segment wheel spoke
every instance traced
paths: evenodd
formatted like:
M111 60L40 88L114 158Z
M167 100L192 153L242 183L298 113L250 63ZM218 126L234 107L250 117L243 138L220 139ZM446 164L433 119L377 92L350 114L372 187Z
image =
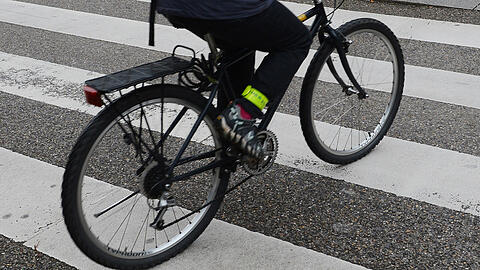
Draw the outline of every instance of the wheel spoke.
M208 136L197 143L204 144L204 143L207 139L214 138L212 137L214 136L210 135Z
M147 116L143 109L143 105L142 107L142 114L144 115L144 119L147 129L148 132L152 142L152 145L155 145L156 142L154 137L153 132L147 118Z
M173 206L172 209L175 221L177 221L177 219L174 208ZM177 227L179 232L180 235L181 233L181 231L179 226L179 222L176 222Z
M181 211L183 216L187 216L186 215L182 209L183 208L179 207L180 211ZM191 225L191 222L189 218L188 219L188 215L186 218Z
M348 142L352 134L353 129L351 128L350 127L350 132L346 140L345 145L343 149L343 151L345 151L348 144Z
M162 96L161 101L161 145L160 143L161 152L160 150L161 156L164 156L164 151L163 144L167 135L165 135L164 130L164 99ZM154 148L158 149L157 147Z
M148 222L146 222L145 230L144 241L143 251L145 251L146 247L147 238L147 234ZM148 211L145 219L148 220L149 215L151 210L151 209L150 207Z
M317 120L322 121L323 119L323 118L328 112L331 109L335 106L340 104L347 100L350 97L346 96L342 99L342 100L334 104L329 106L326 108L322 110L318 113L315 115L317 115L325 111L325 113Z
M154 235L155 247L158 248L158 242L157 235L157 231L158 230L154 229ZM154 220L155 216L155 214L153 210L152 212L152 220Z
M120 229L127 218L129 218L128 219L127 223L125 227L125 231L127 231L126 230L128 226L129 220L130 222L130 217L132 213L135 206L139 199L135 199L132 204L132 206L131 208L125 217L120 224L107 244L108 247L109 245L114 238L117 233ZM124 233L122 237L122 241L121 239L120 246L122 242L125 234L125 232Z
M144 225L148 226L148 222L146 222L148 218L148 214L147 214L142 223L142 225L141 225L136 238L135 239L134 243L133 244L130 252L133 252L133 250L143 229Z
M139 193L139 191L137 190L129 195L123 199L114 204L106 209L99 212L93 215L97 218L111 210L121 204Z
M130 137L132 140L133 145L135 146L136 154L140 159L141 163L145 163L145 161L142 156L143 151L142 146L147 150L150 156L154 156L153 150L149 148L147 143L139 136L135 130L134 125L133 127L132 121L129 115L125 115L127 116L121 116L122 119L126 124L131 133L131 134L119 123L118 125L126 136ZM124 119L126 118L127 120Z
M144 113L143 106L141 103L140 108L140 113L139 122L140 120L139 126L139 130L138 134L139 140L142 140L142 133L143 129L142 125L143 123L143 119ZM141 153L140 154L141 156Z

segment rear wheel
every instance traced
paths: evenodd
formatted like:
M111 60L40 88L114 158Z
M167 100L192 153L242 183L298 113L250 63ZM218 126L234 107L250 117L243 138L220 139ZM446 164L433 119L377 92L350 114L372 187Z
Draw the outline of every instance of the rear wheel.
M381 22L371 19L357 19L341 26L338 31L351 41L347 53L347 60L358 83L365 89L369 96L364 99L359 99L358 95L353 91L345 89L337 82L327 64L329 57L338 74L347 85L352 85L345 73L335 49L329 49L326 45L312 60L303 83L300 105L300 113L302 128L307 143L313 152L324 161L335 164L348 164L365 156L380 142L390 127L396 115L402 96L404 80L404 62L402 52L398 41L392 32Z
M206 107L206 101L201 95L186 88L170 85L145 87L123 96L107 107L93 119L78 140L71 153L65 171L62 189L62 207L68 231L79 248L93 260L108 267L125 269L150 267L169 259L185 249L201 234L213 218L222 201L217 200L202 209L197 209L225 192L229 175L219 168L200 173L185 180L162 186L160 193L154 193L152 188L166 178L167 170L201 111ZM214 126L215 110L210 108L182 157L183 164L174 168L173 177L183 174L221 158L222 142ZM202 154L206 155L194 160L188 159Z

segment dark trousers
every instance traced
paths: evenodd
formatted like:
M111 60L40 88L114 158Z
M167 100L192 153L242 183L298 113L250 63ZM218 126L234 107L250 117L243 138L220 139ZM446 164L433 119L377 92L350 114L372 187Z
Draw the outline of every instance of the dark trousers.
M233 54L245 48L262 51L268 53L254 74L255 55L253 54L232 66L228 72L234 90L239 96L248 84L265 94L270 101L277 97L282 97L296 72L307 55L312 41L309 31L287 8L275 0L270 7L258 14L247 18L227 20L208 20L168 16L174 26L185 28L203 38L205 34L210 33L214 37L217 44L226 54Z

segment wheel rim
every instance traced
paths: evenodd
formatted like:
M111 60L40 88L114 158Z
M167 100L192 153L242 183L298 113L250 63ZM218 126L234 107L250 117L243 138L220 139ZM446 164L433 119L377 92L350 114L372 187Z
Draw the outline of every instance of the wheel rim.
M311 118L313 122L316 137L322 148L334 155L341 156L347 156L352 155L369 147L389 126L389 115L392 113L399 89L399 70L397 56L393 47L386 36L374 29L361 29L346 36L348 40L353 41L347 54L347 59L354 75L361 86L365 89L370 96L366 99L360 100L356 94L348 95L342 92L342 88L331 74L326 64L326 58L321 67L321 71L316 79L311 102ZM332 59L336 70L347 85L351 85L344 71L335 50L332 54Z
M77 201L81 225L92 243L98 248L110 255L123 259L141 259L151 257L163 253L183 241L199 224L210 209L211 205L206 207L189 217L161 231L155 230L149 226L157 214L147 205L156 206L159 200L148 199L142 194L138 194L108 213L96 219L93 215L131 194L135 187L132 183L117 182L113 184L112 177L115 181L122 180L106 175L101 181L92 179L86 175L92 175L101 177L108 171L107 167L114 163L118 169L120 163L137 161L131 155L136 152L131 149L126 149L111 151L115 137L122 133L117 123L123 121L121 117L116 117L97 138L89 152L80 174ZM122 114L125 119L129 118L138 129L142 121L144 130L147 121L139 119L158 119L155 113L159 106L165 109L163 133L167 128L168 124L183 107L190 108L166 141L173 140L179 146L182 138L193 124L200 109L183 100L170 98L158 99L146 101L131 108ZM172 185L171 192L175 196L185 196L178 193L188 188L199 192L191 197L197 199L196 205L184 198L178 197L180 204L169 209L165 215L165 224L185 215L214 198L220 184L219 170L215 169L191 180ZM184 155L200 150L207 151L219 148L221 143L216 133L213 122L206 118L202 123ZM159 139L162 127L155 128L153 124L149 123L149 129L153 130L153 137ZM204 178L210 178L210 182L203 190L201 186ZM164 149L164 155L173 157L175 152L165 153L170 150ZM117 148L125 146L124 142L118 141ZM105 153L109 158L107 162L101 160ZM141 132L147 137L152 136L150 132ZM117 177L126 172L116 173ZM203 195L202 200L198 200L199 195ZM103 162L104 168L98 168ZM126 158L123 153L130 153ZM157 105L163 101L164 105ZM150 112L147 108L153 108ZM186 166L183 170L189 170ZM115 156L120 160L116 161Z

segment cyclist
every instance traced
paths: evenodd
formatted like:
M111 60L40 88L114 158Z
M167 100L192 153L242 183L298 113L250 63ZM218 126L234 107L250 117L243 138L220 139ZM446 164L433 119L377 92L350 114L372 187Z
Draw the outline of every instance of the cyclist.
M256 136L255 118L262 118L263 110L269 100L282 97L294 75L307 55L312 41L308 29L284 6L275 0L157 0L157 11L167 17L174 27L187 29L202 38L209 32L214 38L217 44L227 54L233 54L239 50L247 48L253 50L264 51L268 54L254 73L255 53L248 56L231 67L228 71L234 90L238 92L239 97L220 114L218 121L222 131L227 138L234 143L238 143L241 150L251 156L258 157L262 155L262 147ZM219 96L219 102L225 97Z

